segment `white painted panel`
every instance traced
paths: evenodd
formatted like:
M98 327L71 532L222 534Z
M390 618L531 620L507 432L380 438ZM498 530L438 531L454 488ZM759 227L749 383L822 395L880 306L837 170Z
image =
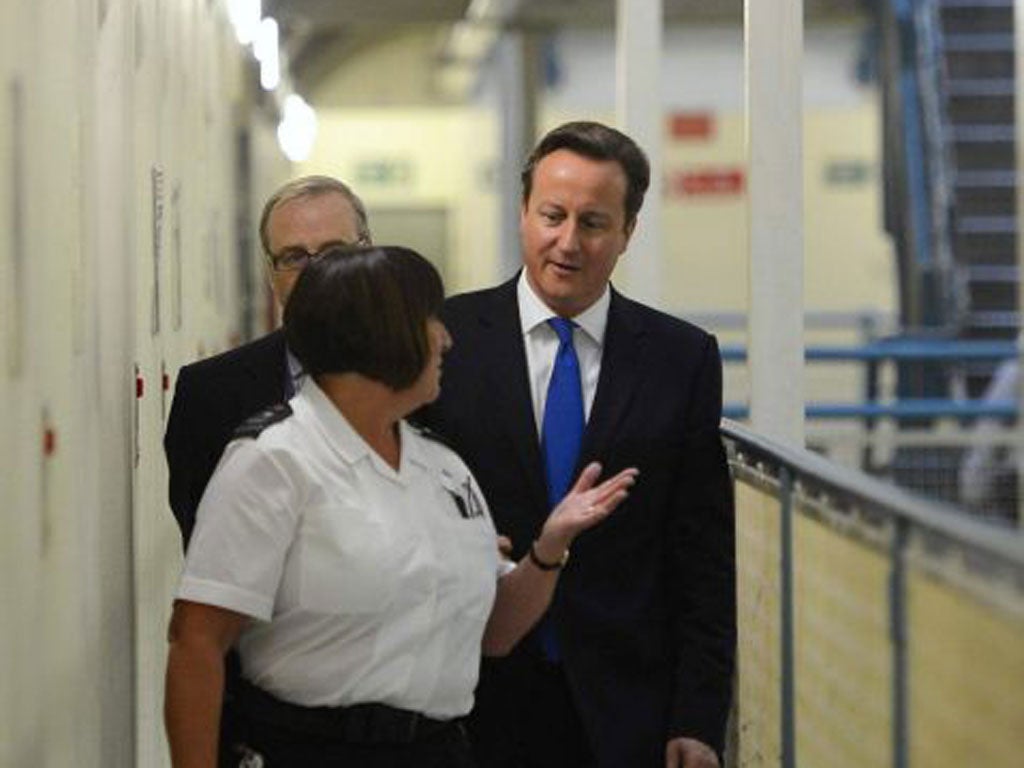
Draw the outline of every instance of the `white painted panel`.
M0 498L0 609L5 617L0 638L0 766L160 766L169 763L161 717L166 624L180 560L179 536L166 502L166 472L161 444L170 392L164 390L182 360L194 358L206 339L222 348L239 333L241 310L236 251L236 140L245 54L229 36L221 4L195 0L12 0L0 6L0 294L5 308L0 333ZM165 257L154 271L152 169L163 171L166 218L159 238ZM22 307L20 356L15 352L11 307ZM152 324L151 308L157 274L162 290L158 327ZM145 379L145 396L135 403L135 363ZM56 436L52 455L43 455L46 430ZM285 168L279 156L258 158L268 168ZM20 186L23 215L15 216L15 187ZM21 121L21 145L16 153L14 124Z
M95 688L103 708L100 729L100 752L103 766L134 764L134 708L131 504L131 420L134 385L132 375L133 353L132 218L130 214L130 176L133 157L130 127L132 54L131 47L132 17L128 3L110 1L99 36L94 79L94 129L92 133L93 179L86 215L95 222L91 230L95 255L95 276L92 312L96 333L90 357L96 386L94 438L97 449L98 505L89 526L94 535L89 548L95 560L97 591L94 608L98 651Z

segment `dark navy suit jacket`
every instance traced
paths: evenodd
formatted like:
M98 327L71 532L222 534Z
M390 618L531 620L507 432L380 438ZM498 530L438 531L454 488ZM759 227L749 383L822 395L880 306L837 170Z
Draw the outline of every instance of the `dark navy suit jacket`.
M603 523L577 538L551 607L571 690L598 764L609 768L663 766L666 739L679 734L698 738L721 752L730 700L736 637L732 485L718 429L721 413L721 362L715 338L698 328L625 298L613 290L598 386L583 441L579 467L600 459L607 475L635 465L641 472L628 500ZM542 460L530 392L514 279L496 288L449 298L442 315L455 343L444 362L441 399L421 414L423 421L449 441L471 467L486 496L499 532L512 538L517 561L528 550L548 513ZM508 712L530 704L516 688L516 668L539 652L535 639L528 636L508 659L484 661L473 730L497 741L513 727Z
M224 353L183 367L179 372L164 440L164 446L169 468L169 492L170 504L186 545L193 529L196 511L206 486L234 430L248 417L285 399L285 387L287 363L284 332L277 330L252 342Z

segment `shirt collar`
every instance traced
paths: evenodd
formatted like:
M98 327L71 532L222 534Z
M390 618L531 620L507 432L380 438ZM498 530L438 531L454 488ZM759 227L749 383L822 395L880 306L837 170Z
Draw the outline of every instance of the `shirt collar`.
M324 433L330 444L335 447L348 464L354 464L370 453L370 448L349 423L342 413L327 396L311 376L293 400L307 405L317 428Z
M517 287L518 304L521 324L524 335L529 335L538 326L557 316L536 294L529 282L524 269L520 275ZM610 288L607 284L602 294L594 303L583 312L571 319L599 346L602 346L606 330L610 303Z
M336 448L346 463L350 465L357 463L365 457L369 457L372 463L386 473L396 474L369 446L347 420L341 412L327 396L311 376L294 399L306 404L312 413L317 427L324 433L330 444ZM399 475L403 475L408 462L412 462L424 468L429 468L430 464L424 453L417 434L405 421L401 419L399 426L401 449L401 461Z

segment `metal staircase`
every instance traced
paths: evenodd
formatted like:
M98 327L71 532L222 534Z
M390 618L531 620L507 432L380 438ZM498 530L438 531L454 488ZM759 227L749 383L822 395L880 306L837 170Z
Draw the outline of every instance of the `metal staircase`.
M942 71L940 94L953 190L950 216L951 246L957 286L958 311L953 323L960 339L1014 339L1019 331L1016 196L1014 77L1014 0L934 0L937 4ZM968 368L966 395L981 395L992 374L991 364Z
M1020 329L1017 254L1014 0L876 0L881 37L886 225L896 247L902 339L959 340L1015 340ZM986 392L1000 360L910 361L897 368L897 391L900 398L979 398ZM961 501L955 477L965 455L961 448L938 446L902 446L879 471L898 484L955 502ZM902 419L900 426L926 427L928 419Z

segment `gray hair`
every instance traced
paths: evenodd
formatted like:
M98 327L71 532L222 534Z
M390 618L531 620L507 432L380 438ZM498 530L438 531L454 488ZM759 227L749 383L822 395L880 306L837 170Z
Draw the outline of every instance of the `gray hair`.
M270 255L269 235L267 230L269 218L273 210L280 204L297 198L317 196L330 193L341 194L350 204L355 212L360 243L368 244L372 241L365 206L358 196L344 183L332 177L321 175L311 175L291 180L274 192L264 205L259 224L259 235L264 254Z

